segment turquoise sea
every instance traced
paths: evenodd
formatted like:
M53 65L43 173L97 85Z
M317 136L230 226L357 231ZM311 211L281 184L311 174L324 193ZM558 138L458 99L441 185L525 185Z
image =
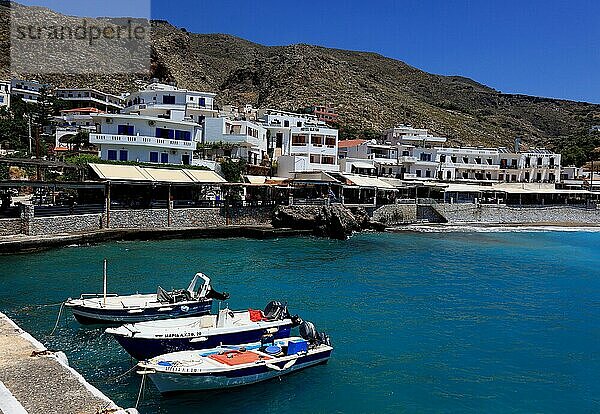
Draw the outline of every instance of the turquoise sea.
M134 372L114 380L134 365L128 356L100 330L80 327L69 313L53 337L48 337L58 314L58 306L47 306L84 292L102 291L102 258L109 258L109 290L121 293L155 291L157 283L166 288L185 287L197 270L211 275L215 289L231 292L230 308L262 308L272 298L289 302L289 308L331 335L335 349L331 362L283 378L232 391L162 398L149 383L139 409L142 413L256 413L529 413L600 412L600 232L537 232L361 233L346 241L300 238L261 241L241 239L110 243L91 246L78 246L41 253L0 257L0 308L50 348L65 350L72 366L123 407L134 406L141 379Z

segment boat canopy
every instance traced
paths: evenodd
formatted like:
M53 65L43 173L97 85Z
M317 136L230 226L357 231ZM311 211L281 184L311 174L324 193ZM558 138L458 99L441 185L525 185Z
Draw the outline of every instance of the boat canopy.
M187 289L191 294L197 293L198 297L205 297L212 289L210 283L210 278L202 273L200 272L195 275ZM203 281L202 285L197 287L198 283L201 279Z

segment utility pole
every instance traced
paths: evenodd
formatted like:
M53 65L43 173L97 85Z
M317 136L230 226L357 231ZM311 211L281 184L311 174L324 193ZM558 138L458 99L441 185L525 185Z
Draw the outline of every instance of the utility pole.
M32 129L31 118L31 114L29 114L27 115L28 123L28 129L29 147L29 155L31 158L32 152Z
M36 180L39 181L41 180L41 169L39 164L40 154L40 127L36 127L36 159L38 163L36 169Z

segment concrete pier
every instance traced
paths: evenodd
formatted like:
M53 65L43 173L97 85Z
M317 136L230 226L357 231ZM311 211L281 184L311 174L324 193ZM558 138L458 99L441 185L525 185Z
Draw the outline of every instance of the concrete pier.
M66 356L60 352L50 352L38 341L20 328L7 316L0 312L0 414L35 414L39 413L52 414L127 414L137 413L137 410L123 410L101 392L86 381L79 373L69 366Z

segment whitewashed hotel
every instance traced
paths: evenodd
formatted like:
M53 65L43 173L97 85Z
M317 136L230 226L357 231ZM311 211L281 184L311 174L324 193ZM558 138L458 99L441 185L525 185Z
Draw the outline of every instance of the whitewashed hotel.
M193 164L193 156L198 143L202 140L202 125L207 117L216 116L218 112L213 109L213 102L215 94L181 89L171 85L153 83L141 91L133 93L127 97L125 107L120 114L112 114L94 115L94 120L98 125L99 131L90 135L90 143L99 147L100 157L105 160L118 161L132 161L162 164Z
M10 107L11 87L11 82L9 81L0 81L0 107Z
M211 144L219 144L203 152L208 153L210 158L230 157L236 159L242 159L252 165L261 165L267 157L267 130L261 125L254 122L242 120L232 120L228 118L207 118L204 122L204 134L201 142L206 145Z
M13 79L11 82L11 94L22 99L25 103L36 103L40 96L40 92L43 88L48 86L36 81Z
M301 114L271 109L261 111L260 116L264 126L269 132L270 139L269 146L272 150L273 158L277 163L277 175L283 177L293 177L294 173L314 171L326 171L335 172L339 171L338 158L338 130L330 127L324 122L319 120L315 115Z
M110 113L116 113L125 107L124 106L123 99L119 96L103 92L95 89L87 88L58 88L53 92L56 97L71 103L73 108L87 108L91 107Z

